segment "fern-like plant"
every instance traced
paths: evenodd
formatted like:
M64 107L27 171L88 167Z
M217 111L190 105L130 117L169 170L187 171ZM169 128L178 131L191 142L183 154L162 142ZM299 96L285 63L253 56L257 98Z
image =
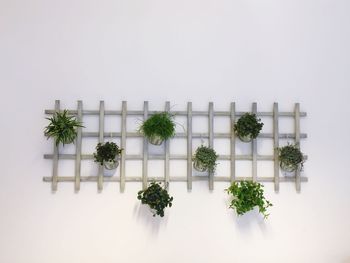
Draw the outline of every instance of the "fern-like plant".
M143 122L139 129L140 132L146 137L150 140L150 142L154 141L154 144L160 144L162 141L172 137L175 135L175 123L171 114L167 112L159 112L161 113L156 113ZM159 138L158 143L156 142L158 137Z
M104 162L111 162L115 163L116 161L116 157L119 156L122 151L122 149L120 149L116 143L112 142L108 142L104 143L98 143L96 147L96 151L94 154L94 161L99 163L103 166Z
M197 148L193 158L194 164L194 168L200 171L205 171L207 170L212 173L214 172L217 165L216 160L217 162L218 155L217 155L215 150L211 148L201 145L201 146Z
M281 169L291 172L296 170L300 166L301 171L303 169L303 165L305 160L303 154L300 150L298 146L295 144L288 144L288 145L278 148L280 165Z
M49 125L45 127L44 133L47 138L54 138L57 147L61 142L63 145L73 143L77 135L77 127L84 127L81 122L78 122L74 116L68 116L68 110L63 110L63 112L57 112L50 118L45 118L50 121Z
M245 141L249 141L252 139L256 139L259 134L264 124L261 121L261 119L257 118L256 114L248 113L243 114L234 125L234 130L236 134L241 140Z
M147 204L154 212L153 211L153 216L159 215L161 217L165 216L164 215L164 209L169 206L170 208L172 205L173 197L170 197L167 190L161 187L160 183L156 182L151 182L149 187L147 189L139 191L138 194L137 198L142 201L140 202L143 204Z
M236 211L238 215L242 215L249 211L253 210L256 205L259 209L259 212L263 215L265 219L268 217L267 208L273 205L267 200L266 200L264 196L263 185L259 183L251 181L243 181L239 182L233 182L230 187L226 190L233 198L231 202L229 207Z

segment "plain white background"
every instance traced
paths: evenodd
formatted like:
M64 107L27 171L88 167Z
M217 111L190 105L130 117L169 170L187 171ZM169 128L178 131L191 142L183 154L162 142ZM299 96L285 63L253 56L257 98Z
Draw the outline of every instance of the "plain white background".
M345 0L283 0L279 1L207 0L156 0L46 1L0 0L0 72L1 102L0 121L1 125L0 222L0 261L8 263L75 262L155 262L223 263L231 262L346 263L350 262L350 224L349 163L350 131L349 118L350 50L350 2ZM192 193L187 192L185 183L172 183L169 190L175 199L174 204L163 219L155 219L136 201L136 194L141 186L137 183L127 183L125 193L120 194L118 184L106 184L102 193L98 195L95 183L83 183L79 194L74 193L73 184L60 184L57 194L51 194L50 184L42 182L42 177L51 175L51 162L43 159L42 154L52 152L52 143L44 138L43 129L46 124L44 109L53 107L55 99L60 99L64 107L74 108L78 99L83 100L86 109L97 109L99 100L106 100L106 108L119 109L122 100L128 100L130 108L141 109L144 100L149 100L152 109L162 109L166 100L170 100L175 109L184 109L187 101L192 101L195 109L206 109L209 101L213 101L216 109L228 110L230 101L236 101L238 110L249 110L252 102L257 101L259 109L271 111L273 102L279 102L281 110L291 111L295 102L301 102L301 109L308 112L308 116L302 123L302 130L310 136L302 142L303 151L309 156L304 172L310 182L302 184L302 193L296 194L294 183L282 184L278 195L273 190L273 184L265 184L266 197L274 204L269 220L264 221L256 212L237 218L234 212L227 209L228 199L224 191L228 184L215 183L215 190L210 193L206 182L194 183ZM140 165L136 163L127 167L127 175L139 174ZM72 164L64 163L59 171L70 176ZM94 173L92 166L83 166L84 174ZM181 173L181 165L172 165L171 172ZM162 172L161 164L154 164L154 174ZM216 142L219 151L225 151L225 142ZM268 176L269 166L258 169ZM90 120L89 128L94 129L94 120ZM251 171L242 166L241 173ZM288 128L287 122L280 127Z

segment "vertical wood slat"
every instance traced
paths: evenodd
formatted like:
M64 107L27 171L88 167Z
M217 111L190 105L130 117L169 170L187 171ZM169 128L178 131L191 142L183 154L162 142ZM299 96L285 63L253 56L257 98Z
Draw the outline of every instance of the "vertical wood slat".
M148 176L148 141L146 137L144 137L143 140L143 158L142 171L143 169L142 176L142 188L145 190L147 188L148 182L147 184ZM144 111L143 120L146 121L148 117L148 101L144 101Z
M99 116L99 143L103 143L104 141L104 112L105 110L104 105L104 101L100 101ZM103 188L103 177L104 169L103 165L99 165L98 172L98 191L101 191Z
M188 102L187 109L187 188L188 190L192 190L192 102Z
M214 113L213 106L213 102L210 102L209 105L209 121L208 125L209 131L209 148L214 148L214 130L213 123ZM213 190L214 188L214 174L213 172L209 172L209 190Z
M274 103L273 108L273 128L274 148L274 188L275 192L278 192L279 190L279 154L278 150L279 144L279 128L278 107L278 103Z
M168 189L169 187L169 183L170 179L169 174L169 166L170 148L170 139L166 139L164 143L165 143L164 147L165 153L164 173L165 184L165 188ZM170 111L170 103L171 102L167 101L165 107L165 111L168 112Z
M230 173L231 183L234 182L236 177L235 172L236 168L235 167L235 156L236 138L234 130L235 118L235 103L233 102L231 103L230 114L230 120L231 124L230 129L231 136L230 141L231 139L230 148L230 156L231 160L230 165Z
M77 128L76 148L75 168L75 190L76 192L80 190L80 186L81 166L81 161L82 141L82 128L80 127ZM79 100L78 102L77 113L77 121L80 123L82 123L82 109L83 111L82 105L82 101Z
M127 102L125 101L122 102L121 125L121 148L123 149L121 153L120 173L120 191L123 192L124 192L125 188L125 172L126 148L126 134L127 130L126 128L127 108Z
M252 142L252 180L255 181L257 180L257 139L253 139ZM257 104L255 101L252 106L252 112L255 114L257 114Z
M297 103L295 105L295 142L298 148L300 149L300 105L301 104ZM299 192L300 192L301 188L300 167L299 166L295 173L296 183L296 191Z
M58 177L58 160L59 152L58 145L56 145L56 141L54 139L53 145L54 149L53 150L53 162L52 179L52 183L51 188L53 192L57 191ZM59 112L60 110L60 102L61 101L57 100L55 102L55 112Z

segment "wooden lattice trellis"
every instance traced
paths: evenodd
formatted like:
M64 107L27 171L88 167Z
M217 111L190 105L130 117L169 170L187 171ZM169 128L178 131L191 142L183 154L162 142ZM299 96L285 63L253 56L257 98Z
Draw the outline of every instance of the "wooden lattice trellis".
M286 176L280 177L280 173L277 148L279 148L279 139L293 139L297 145L300 145L300 140L308 136L300 131L300 118L306 116L306 112L301 112L299 103L295 104L294 112L279 112L277 103L273 103L273 112L257 112L257 103L252 103L252 112L259 117L271 117L273 121L273 133L260 133L258 137L251 142L252 155L237 155L235 151L236 137L233 128L236 118L242 116L245 112L236 111L235 103L233 101L229 111L214 111L214 105L210 101L208 111L192 111L192 103L188 102L186 111L170 111L170 102L166 102L165 110L177 116L187 116L187 131L183 133L177 133L174 138L187 138L187 155L170 155L169 146L169 140L164 141L164 154L152 155L148 153L148 139L143 138L143 153L139 155L127 155L125 149L120 155L120 176L104 177L104 167L100 165L97 176L81 176L81 160L93 160L93 154L82 154L82 137L98 137L100 143L107 137L116 137L121 139L121 148L126 149L126 138L143 137L139 132L127 132L126 125L127 116L143 116L144 121L157 111L149 111L147 101L144 102L144 107L142 111L132 110L127 111L127 101L122 101L122 110L105 110L104 101L100 101L99 110L83 110L83 101L78 101L77 110L68 110L69 114L75 115L78 121L83 121L83 115L99 115L99 132L84 132L78 127L75 145L76 149L76 154L60 154L54 142L53 154L45 154L44 158L53 160L52 176L42 178L46 182L51 182L53 191L57 190L58 182L75 182L75 191L79 191L81 182L97 182L98 190L102 191L104 182L120 182L120 192L124 191L126 182L141 182L144 190L150 180L163 181L167 187L170 182L187 182L187 189L192 190L192 181L209 180L209 190L213 190L215 181L231 182L235 181L250 180L261 182L273 182L275 191L278 192L280 182L295 182L297 193L301 188L301 182L307 182L307 177L301 176L300 171L296 171L294 176ZM212 173L208 173L208 176L193 176L192 167L192 138L206 138L209 142L209 147L214 147L214 138L230 138L230 155L219 155L218 160L230 160L230 175L226 177L217 177ZM187 176L169 177L169 164L171 160L187 160ZM104 132L104 120L106 115L114 115L121 116L121 132ZM164 160L164 177L148 178L148 160ZM257 155L257 142L258 138L273 138L274 155ZM127 160L142 160L142 177L126 177L125 164ZM60 159L75 160L75 176L58 176L58 163ZM274 177L257 177L257 161L274 161ZM215 116L225 116L230 118L231 123L230 132L226 133L214 133L214 120ZM236 177L236 163L240 160L252 160L252 177ZM208 117L208 133L192 133L192 119L197 116L203 116ZM294 133L279 133L279 117L294 117ZM45 114L53 114L60 110L60 101L55 100L55 110L45 110Z

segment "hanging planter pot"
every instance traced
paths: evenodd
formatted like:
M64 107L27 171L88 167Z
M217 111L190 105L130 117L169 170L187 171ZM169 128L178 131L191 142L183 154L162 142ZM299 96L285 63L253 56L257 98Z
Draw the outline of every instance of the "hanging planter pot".
M118 146L118 145L113 142L107 142L105 143L98 143L96 147L96 151L94 154L94 161L102 165L108 170L113 170L117 168L119 164L119 162L116 158L121 154L122 150Z
M218 157L214 149L208 147L201 145L203 146L198 147L193 157L193 168L198 171L201 172L208 171L212 173L214 172L217 164L216 161Z
M163 141L168 139L174 136L175 134L175 123L171 114L167 112L159 112L161 113L156 113L154 114L145 121L142 124L139 129L139 132L143 134L148 140L151 144L157 145L161 145Z
M303 164L305 161L303 154L300 150L298 146L295 144L288 144L288 145L278 148L279 153L279 157L280 167L282 171L289 173L296 171L298 169L302 170L303 166Z
M238 121L234 124L234 131L237 136L241 141L245 142L249 142L258 137L259 134L264 124L261 121L261 119L257 118L256 114L248 113L246 113L240 117Z

